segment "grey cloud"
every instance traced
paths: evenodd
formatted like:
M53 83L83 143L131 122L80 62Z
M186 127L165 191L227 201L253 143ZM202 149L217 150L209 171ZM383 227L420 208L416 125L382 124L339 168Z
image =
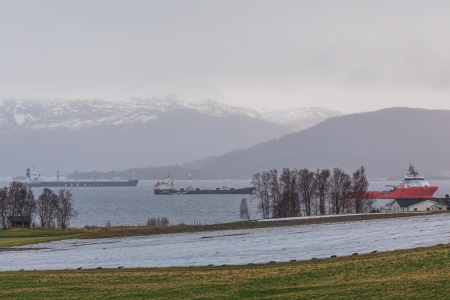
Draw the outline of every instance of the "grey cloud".
M3 1L0 5L0 83L1 97L16 96L52 96L75 97L110 96L125 91L159 90L163 85L168 90L194 86L212 87L251 105L257 105L252 94L251 86L262 86L273 93L279 87L298 86L289 91L283 91L287 102L279 101L280 105L293 106L292 100L307 96L299 86L315 86L320 89L338 86L343 90L381 88L387 90L408 87L431 89L449 89L450 61L448 31L450 21L447 16L450 6L446 1L281 1L247 0L208 1L204 0L118 1L42 1ZM338 96L355 102L349 93ZM321 100L321 106L332 105L331 100Z

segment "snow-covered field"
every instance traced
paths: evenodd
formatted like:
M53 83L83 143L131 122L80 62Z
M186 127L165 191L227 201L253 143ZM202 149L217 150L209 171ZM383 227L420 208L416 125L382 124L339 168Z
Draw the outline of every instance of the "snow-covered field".
M387 251L450 243L450 217L447 213L441 215L342 223L243 230L164 235L90 240L70 240L32 245L18 248L28 250L0 252L0 270L69 269L83 268L152 267L220 265L232 265L254 263L267 263L273 261L308 260L312 258L325 258L333 255L342 256L367 253L374 251Z

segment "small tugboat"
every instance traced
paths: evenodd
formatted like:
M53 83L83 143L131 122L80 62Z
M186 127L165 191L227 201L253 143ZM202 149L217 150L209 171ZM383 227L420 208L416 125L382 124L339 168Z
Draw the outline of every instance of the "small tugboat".
M372 191L366 192L365 199L396 199L409 198L407 199L416 198L432 198L434 194L438 189L438 186L430 186L429 182L424 180L426 179L422 176L419 176L419 172L415 170L414 166L410 165L408 172L403 181L397 186L391 186L389 185L386 187L391 188L387 191Z
M178 189L174 188L174 184L173 180L169 177L161 181L158 181L154 186L154 191L155 195L166 195L189 194L252 194L254 190L254 187L235 188L231 188L224 185L222 187L213 189L203 189L191 187L190 178L189 176L189 183L187 187Z

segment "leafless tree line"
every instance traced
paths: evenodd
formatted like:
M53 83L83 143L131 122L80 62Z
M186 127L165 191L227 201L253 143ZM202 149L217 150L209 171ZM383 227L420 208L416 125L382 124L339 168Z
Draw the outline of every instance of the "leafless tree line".
M147 221L146 225L149 226L169 226L170 223L169 222L168 218L164 217L161 217L160 219L159 215L157 218L149 218Z
M331 171L327 169L312 171L305 169L298 170L296 169L283 168L279 175L276 169L265 172L254 174L252 181L255 191L254 197L260 200L259 207L263 219L332 214L353 213L360 213L372 211L373 205L373 199L365 199L365 195L368 188L368 181L365 173L365 169L362 165L351 176L339 168L335 168Z
M11 227L10 223L11 217L15 218L28 219L31 221L35 219L36 216L39 221L40 226L33 222L34 226L48 229L57 227L63 229L67 228L72 217L76 216L77 213L72 204L72 193L70 190L60 189L57 194L50 189L44 188L40 196L36 200L32 188L26 188L24 184L20 182L14 181L7 187L0 188L0 213L1 229L7 229Z

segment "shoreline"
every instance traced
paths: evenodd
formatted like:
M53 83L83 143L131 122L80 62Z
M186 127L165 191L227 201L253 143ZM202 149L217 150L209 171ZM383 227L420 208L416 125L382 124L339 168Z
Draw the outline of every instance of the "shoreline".
M450 213L450 211L439 211L437 212L419 212L397 213L378 213L335 215L316 216L276 219L264 219L204 225L189 225L183 224L164 226L124 226L102 227L69 228L64 230L56 229L18 229L0 230L0 252L21 251L20 246L70 239L97 239L110 238L133 237L158 235L187 233L231 231L236 230L248 230L265 228L288 227L325 224L356 222L376 220L407 218L420 216L427 217L425 216Z
M361 214L331 215L304 217L277 219L265 219L205 225L176 225L148 227L146 226L126 226L110 227L106 228L102 227L95 227L98 231L93 238L107 238L114 237L139 236L179 233L187 233L211 231L236 230L266 228L288 226L296 226L335 223L353 222L357 222L369 220L399 218L407 218L411 217L450 213L450 211L440 211L438 212L414 212L392 213L373 213Z

